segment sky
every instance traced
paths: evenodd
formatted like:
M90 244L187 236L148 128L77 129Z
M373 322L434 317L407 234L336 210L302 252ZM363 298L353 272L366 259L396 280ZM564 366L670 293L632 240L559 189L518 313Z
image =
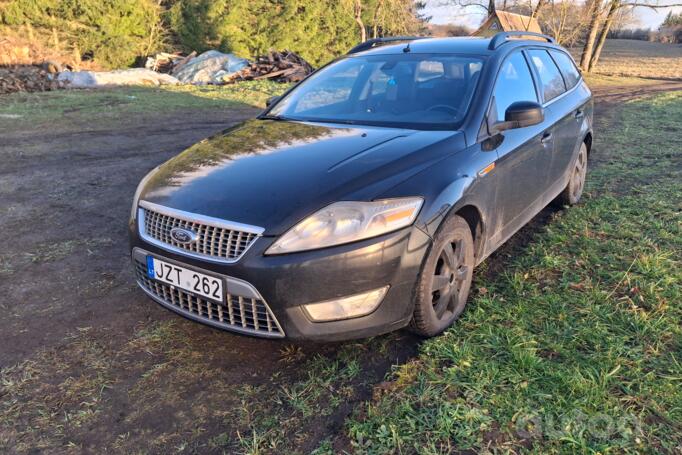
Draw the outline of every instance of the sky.
M432 16L431 22L437 24L454 23L463 24L476 29L482 22L485 16L480 13L481 9L474 7L464 9L454 6L446 0L425 0L426 6L424 14L428 16ZM671 9L676 13L682 12L682 7L675 7L655 10L640 7L635 10L640 22L636 27L657 29ZM663 5L667 3L679 3L680 0L661 0L659 4Z

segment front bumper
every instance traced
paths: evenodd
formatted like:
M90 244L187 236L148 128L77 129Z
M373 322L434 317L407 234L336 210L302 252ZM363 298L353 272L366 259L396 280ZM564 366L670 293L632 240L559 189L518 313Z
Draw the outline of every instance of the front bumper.
M210 310L212 316L218 309L215 302L212 309L199 306L177 307L150 291L138 274L138 284L159 303L185 317L223 329L250 335L331 341L367 337L389 332L406 326L411 319L413 307L413 292L423 259L431 242L430 238L418 228L410 227L372 239L324 249L276 256L267 256L263 254L276 238L260 236L239 261L231 264L213 263L178 253L147 242L140 237L136 226L131 223L130 232L133 262L135 266L148 254L178 263L201 272L222 277L227 284L227 294L237 298L256 300L251 313L252 300L246 300L245 321L237 319L235 324L220 324L206 316ZM335 299L376 289L387 285L391 286L378 308L369 315L351 319L326 322L313 322L303 310L302 305ZM259 325L260 330L252 330L254 315L265 315L268 311L272 316L272 323L279 331L262 331L264 318ZM166 299L176 298L167 294ZM190 311L194 307L200 311Z

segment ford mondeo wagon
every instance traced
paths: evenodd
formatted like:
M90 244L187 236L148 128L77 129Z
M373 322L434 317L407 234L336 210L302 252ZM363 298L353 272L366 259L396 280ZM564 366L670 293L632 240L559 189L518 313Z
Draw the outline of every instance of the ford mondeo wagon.
M571 206L581 199L592 140L592 95L570 55L546 36L509 31L490 38L390 38L365 41L269 103L263 114L200 142L150 172L140 184L134 199L130 222L132 260L138 284L154 301L188 318L219 328L256 336L335 340L371 336L406 327L423 336L437 335L454 322L465 308L474 268L551 201Z

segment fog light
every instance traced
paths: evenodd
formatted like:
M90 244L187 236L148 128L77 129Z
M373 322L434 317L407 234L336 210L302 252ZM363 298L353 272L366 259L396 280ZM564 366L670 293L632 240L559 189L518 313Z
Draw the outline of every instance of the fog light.
M346 319L364 316L374 311L381 302L390 286L385 287L364 293L332 300L305 305L302 306L311 319L318 322Z

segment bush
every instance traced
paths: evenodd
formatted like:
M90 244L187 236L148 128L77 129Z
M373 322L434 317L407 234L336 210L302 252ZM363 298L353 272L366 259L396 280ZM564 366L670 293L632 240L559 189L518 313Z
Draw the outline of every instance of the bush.
M55 47L63 47L76 54L91 58L104 67L119 67L132 65L138 56L145 56L164 49L166 43L187 52L217 49L249 58L266 52L270 49L289 49L296 52L316 66L324 63L345 52L360 40L360 29L354 18L355 0L0 0L0 26L10 27L15 31L25 26L35 29L37 38ZM415 33L422 24L419 14L420 5L411 0L363 0L362 19L369 35L398 35Z
M173 41L186 52L196 51L200 53L206 50L219 48L220 44L217 28L221 17L227 6L227 0L179 0L169 5L169 9L165 14L165 20L167 28L171 33Z
M655 32L652 32L651 29L637 28L639 29L614 29L610 30L607 37L610 39L625 39L647 41L655 41Z
M271 49L292 49L314 65L322 64L356 44L359 34L357 26L343 3L336 0L216 0L176 0L170 7L166 16L167 25L172 37L184 51L216 49L248 58L264 53Z
M80 55L95 59L103 66L112 67L131 66L137 56L147 54L162 46L162 36L160 24L161 10L157 3L151 0L11 0L0 7L0 23L10 27L29 26L35 30L36 39L47 41L53 46L64 47Z

